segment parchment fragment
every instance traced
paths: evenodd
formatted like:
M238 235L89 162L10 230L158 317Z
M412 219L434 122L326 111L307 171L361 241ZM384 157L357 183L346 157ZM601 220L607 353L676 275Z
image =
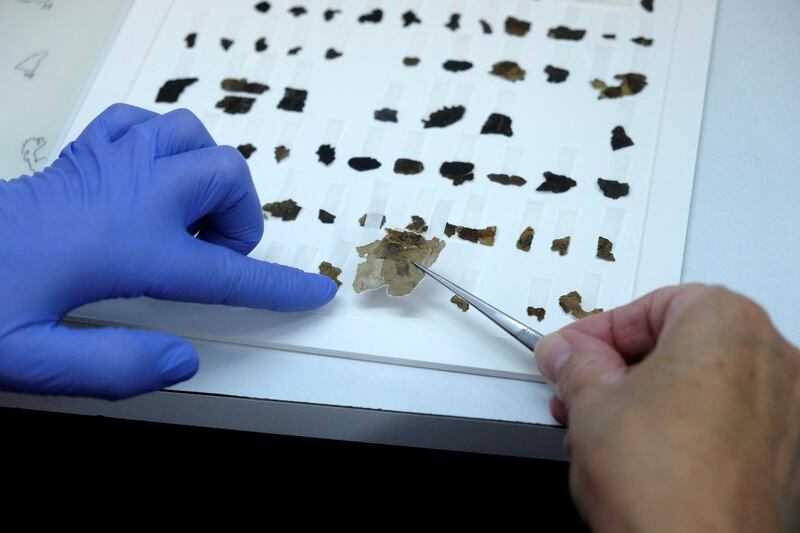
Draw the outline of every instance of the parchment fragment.
M328 262L322 262L319 266L319 273L330 278L337 284L337 288L341 286L342 282L337 278L343 271L339 268L334 266Z
M611 142L612 150L616 151L628 147L633 146L634 144L633 140L628 136L623 126L617 126L613 128Z
M482 229L464 227L446 223L444 231L445 235L449 238L456 234L460 239L475 243L479 243L483 245L490 246L494 246L497 228L496 226L492 226Z
M591 311L584 311L581 305L582 297L578 292L573 291L565 295L564 295L559 298L559 303L564 312L570 314L577 319L581 319L591 315L602 313L604 309L597 308Z
M529 31L531 27L531 23L527 21L508 16L505 22L505 29L506 33L513 36L517 36L521 37L526 35Z
M613 180L606 180L602 178L598 178L598 185L605 196L615 200L628 195L630 190L629 184Z
M605 237L600 236L598 240L597 251L597 258L611 262L615 262L615 258L612 252L613 247L613 243Z
M516 245L518 249L526 252L530 251L535 232L532 227L528 226L522 233L519 238Z
M526 71L519 66L516 62L510 61L500 61L492 66L491 74L505 79L512 82L520 81L524 81L525 77Z
M551 250L555 252L559 253L560 256L565 256L568 252L571 237L569 236L553 240L551 246Z
M626 74L619 74L613 77L621 83L617 86L609 86L603 80L596 79L591 82L592 87L600 91L597 99L611 99L634 95L640 93L647 85L647 78L645 75L636 73L628 73Z
M468 302L462 298L454 294L449 301L455 304L461 311L465 312L469 310L470 306Z
M489 180L502 185L506 185L523 186L528 182L523 178L517 175L499 174L488 174L488 178Z
M424 233L429 229L425 221L422 217L416 215L412 215L411 219L411 223L406 226L406 229L412 231L419 233Z
M359 224L361 227L365 227L367 221L368 215L369 214L363 214L359 219ZM382 229L386 222L386 217L387 216L383 215L380 222L379 229Z
M544 320L547 311L543 308L539 308L529 307L527 309L527 313L529 317L536 317L537 321L540 322Z
M404 158L400 158L395 161L394 167L394 171L396 174L409 175L414 175L419 174L424 171L424 164L420 161Z
M277 163L278 163L290 156L290 149L284 145L280 145L274 148L274 155Z
M425 267L432 266L445 246L445 242L435 237L429 240L418 233L392 229L387 229L383 239L355 248L361 258L366 258L365 262L359 264L353 286L356 293L386 286L390 296L404 296L410 294L424 277L424 273L413 265L411 260Z
M262 208L265 218L267 218L267 214L269 214L276 218L280 218L284 221L291 221L296 219L299 213L302 208L293 199L288 199L280 202L268 203L263 205Z

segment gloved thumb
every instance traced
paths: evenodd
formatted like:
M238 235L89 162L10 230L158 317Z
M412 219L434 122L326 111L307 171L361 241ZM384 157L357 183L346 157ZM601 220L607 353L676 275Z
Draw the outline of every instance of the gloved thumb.
M537 363L543 376L553 388L557 397L561 399L568 408L575 398L594 387L617 382L626 375L627 366L621 355L611 346L597 338L578 331L566 329L546 336L540 341L535 350Z
M198 357L193 347L178 337L155 332L112 327L87 329L69 327L56 324L39 324L19 329L4 338L0 344L0 388L20 392L44 394L87 396L116 400L167 387L195 375L199 365Z

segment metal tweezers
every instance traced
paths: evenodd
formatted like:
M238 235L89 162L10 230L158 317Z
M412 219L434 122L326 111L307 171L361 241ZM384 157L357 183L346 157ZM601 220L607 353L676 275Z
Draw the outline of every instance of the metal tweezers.
M463 299L528 348L533 351L543 335L506 314L438 274L412 261L412 264L429 276L449 289L458 296Z

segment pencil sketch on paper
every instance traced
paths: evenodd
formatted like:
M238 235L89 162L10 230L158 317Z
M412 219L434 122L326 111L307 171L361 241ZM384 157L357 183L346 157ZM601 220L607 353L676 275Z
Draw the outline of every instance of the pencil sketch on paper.
M39 4L42 10L48 10L52 8L53 4L53 0L17 0L18 3L27 4Z
M44 137L30 137L24 141L20 152L23 159L31 172L37 172L37 168L39 164L46 159L46 155L40 153L43 149L47 142Z
M18 63L15 67L15 69L23 73L26 78L33 78L43 60L47 57L48 53L47 51L39 51L27 57Z

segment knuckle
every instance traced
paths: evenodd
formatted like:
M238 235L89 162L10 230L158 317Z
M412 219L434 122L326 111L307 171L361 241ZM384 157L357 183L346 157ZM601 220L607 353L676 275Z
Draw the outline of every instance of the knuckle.
M240 152L236 148L226 145L218 146L218 159L221 173L234 179L241 179L245 177L249 179L250 175L248 166Z

